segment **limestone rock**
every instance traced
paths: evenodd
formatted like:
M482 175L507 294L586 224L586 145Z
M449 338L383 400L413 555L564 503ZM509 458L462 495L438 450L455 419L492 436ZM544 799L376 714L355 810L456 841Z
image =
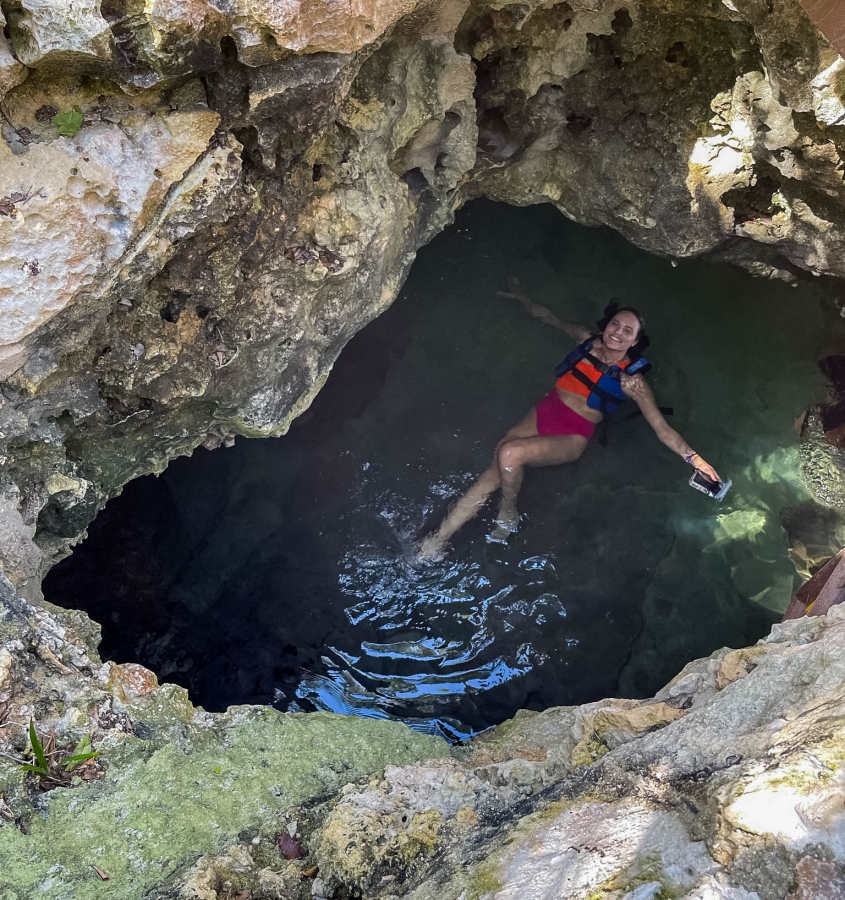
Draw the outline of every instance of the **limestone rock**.
M100 0L21 0L9 10L9 22L14 50L20 62L29 67L46 66L58 73L77 67L84 69L111 64L114 57L114 46L109 25L101 11Z
M511 786L502 782L497 786L452 760L444 759L429 764L404 768L387 767L381 780L372 781L363 791L347 788L322 825L316 840L315 858L319 866L323 883L329 892L339 889L376 891L380 885L405 882L419 868L424 867L450 833L462 833L478 824L480 816L501 815L519 794Z
M139 667L102 666L73 632L83 623L19 604L5 587L3 603L30 622L23 638L41 650L32 658L4 627L3 671L23 673L1 682L18 721L38 694L63 684L58 695L75 703L76 713L61 715L61 728L91 729L109 767L106 781L53 793L48 823L31 820L27 864L9 869L17 885L33 884L47 864L54 867L49 896L88 897L82 871L46 843L70 814L80 841L98 849L95 864L118 879L131 872L159 897L149 860L180 858L190 847L209 853L177 878L176 896L221 898L236 890L265 891L268 897L332 896L339 892L376 898L524 897L582 897L591 891L613 900L671 895L697 900L753 900L754 896L805 900L839 888L845 857L845 815L841 810L845 721L842 705L845 611L836 607L824 618L789 621L751 651L722 652L692 665L662 693L676 703L681 683L693 701L685 713L663 702L612 701L515 717L452 759L441 759L444 745L396 726L319 714L287 716L242 707L214 717L192 708L181 690L162 688ZM288 826L302 838L306 859L281 863L272 834ZM15 814L27 811L14 772L2 768L3 788ZM1 827L0 860L21 860L19 831ZM164 822L175 816L174 801L191 817L187 833L176 842ZM607 744L596 760L572 753L589 731ZM333 802L290 810L290 806L326 789L340 792ZM117 809L145 809L144 818L114 819ZM354 768L333 774L332 759L356 760ZM96 673L97 687L80 692L86 670ZM141 793L149 787L159 793L152 808ZM191 814L195 802L203 804L203 816ZM236 832L256 837L231 843ZM409 766L408 754L426 758ZM131 835L142 835L144 851Z
M815 411L810 413L803 432L803 439L801 445L801 464L803 480L815 498L825 506L837 509L845 509L845 451L826 440L818 415Z
M4 703L8 701L11 695L12 679L12 670L13 660L10 652L5 647L0 649L0 702Z
M350 887L354 890L374 891L384 880L393 881L399 875L405 880L421 860L433 854L439 842L443 821L440 813L433 809L409 815L404 822L391 817L380 816L372 810L341 807L332 816L323 829L317 858L320 864L323 890L331 896L338 888Z
M10 9L12 43L18 58L26 66L53 73L75 70L122 75L128 82L144 88L188 74L203 74L218 67L222 60L221 41L233 41L242 62L250 66L261 66L293 53L352 53L375 42L411 12L416 12L420 31L447 26L455 17L447 12L450 5L461 9L464 4L438 0L422 4L409 0L358 3L353 10L347 4L302 2L278 4L238 0L223 7L200 0L156 0L141 6L108 4L95 0L63 0L59 3L42 0L18 0Z
M397 45L395 56L386 58L387 84L393 82L399 89L387 101L389 107L395 110L390 136L391 166L400 177L418 169L426 184L440 195L455 188L460 178L468 173L475 161L477 130L475 123L475 105L472 94L475 80L469 57L456 53L452 45L443 37L420 43ZM405 83L408 87L402 90L399 70L406 72Z
M804 857L797 866L797 875L798 885L796 891L790 896L790 900L845 900L845 878L841 869L829 862L811 857Z
M3 550L0 568L5 576L21 590L34 597L40 596L39 575L41 564L41 553L33 541L35 529L33 522L25 522L19 508L21 498L19 492L12 487L7 487L0 491L0 540Z
M234 897L235 888L272 896L462 897L536 895L638 900L669 894L702 900L801 900L838 887L845 856L841 808L845 626L842 611L779 626L756 648L721 651L692 663L650 701L600 700L582 707L521 714L444 760L446 746L396 725L241 708L219 717L194 708L185 692L135 664L101 663L96 625L80 614L36 606L40 574L78 540L102 504L129 480L201 445L282 433L319 390L347 339L393 301L417 249L445 225L461 202L480 194L514 203L550 202L580 223L609 225L656 254L731 260L767 277L843 276L842 61L794 0L491 2L231 3L161 0L140 4L19 0L5 5L12 38L0 41L0 93L5 92L0 167L0 739L3 754L25 754L29 718L67 742L88 735L103 752L105 779L33 798L15 762L0 762L0 892L85 899L100 890L91 862L135 895ZM824 502L841 504L844 463L809 418L804 449L806 479ZM305 847L321 862L318 880L299 861L281 862L271 837L295 813ZM801 535L807 566L818 549Z
M346 790L325 821L319 860L328 897L339 886L371 896L445 897L454 900L461 896L520 897L585 897L591 892L618 899L667 895L697 899L786 897L795 881L838 876L839 868L820 868L808 851L842 862L841 761L842 720L821 697L830 697L840 677L837 648L845 638L845 615L841 611L818 622L797 621L784 626L750 655L757 666L738 681L725 675L740 657L722 653L711 670L712 689L701 682L690 711L656 731L645 730L608 751L596 762L587 761L557 773L556 787L527 800L506 778L498 782L493 771L510 751L518 758L541 756L541 763L565 740L582 710L551 710L541 714L522 714L476 743L463 761L469 770L460 783L471 786L470 772L489 780L492 804L457 795L444 804L442 789L459 772L454 763L428 762L403 771L387 770L384 782L372 781L364 791ZM436 864L423 871L424 856L415 855L415 867L402 863L395 841L416 810L436 810L447 830L459 802L477 811L468 833L450 831ZM462 861L469 852L474 862L468 869ZM491 751L501 761L491 766ZM526 745L529 734L538 749Z
M770 16L758 3L716 4L703 15L697 5L614 2L517 6L501 3L364 4L352 19L337 5L320 14L305 3L278 7L159 2L129 12L89 3L55 23L56 6L30 0L14 5L13 42L32 49L35 74L6 96L4 207L3 344L0 367L12 399L0 408L0 449L23 433L44 445L42 464L91 483L84 499L72 506L39 494L42 479L18 453L8 468L23 497L41 498L39 544L49 560L63 555L98 509L129 478L160 468L218 434L279 434L310 401L346 339L392 300L417 247L438 231L464 200L480 193L517 203L551 201L580 222L610 224L639 245L673 257L711 252L775 277L795 279L797 270L836 275L843 255L835 210L844 192L836 145L826 130L836 119L840 64L796 3L779 0ZM57 419L65 408L85 434L83 460L68 464ZM802 38L806 64L790 67L775 31L786 21ZM83 125L73 137L57 135L53 117L78 105ZM83 80L65 75L81 60L95 61ZM486 151L477 156L479 111Z
M338 790L348 780L368 776L388 764L401 765L443 753L446 745L439 739L415 735L403 726L324 715L282 715L264 708L234 707L226 715L209 715L189 704L186 691L171 684L159 687L154 676L137 666L101 666L93 648L99 636L82 615L35 608L16 598L8 582L0 576L0 745L8 755L20 757L27 745L26 722L35 719L42 734L54 729L62 741L89 734L107 772L104 779L45 794L40 806L50 812L46 819L33 806L19 766L0 766L0 793L15 816L23 819L26 835L0 816L0 890L82 900L97 896L98 884L90 866L96 865L121 887L121 896L129 900L157 887L191 853L219 850L243 829L264 824L291 805ZM216 869L206 866L206 887Z
M96 294L105 280L122 265L151 225L161 227L161 218L172 212L171 197L204 155L220 118L210 110L164 112L156 108L155 97L114 108L110 115L95 113L93 97L83 114L97 117L74 137L59 137L32 144L24 156L15 158L5 144L0 145L0 191L10 202L0 250L0 276L2 280L0 350L6 358L14 358L17 344L84 295ZM33 123L45 93L37 92L8 101L17 124ZM63 105L71 105L69 93Z
M414 9L413 0L389 0L385 3L368 0L356 5L354 12L342 4L324 4L305 1L283 5L255 4L246 0L240 0L232 17L233 34L243 61L252 66L267 61L267 44L298 52L352 52L375 40L402 17Z
M586 803L563 809L553 816L547 814L545 822L524 822L524 830L497 859L495 873L488 867L490 891L484 894L493 900L530 896L539 900L577 900L590 894L636 900L683 893L717 868L702 842L691 840L680 818L671 813L629 800L611 804Z
M0 34L0 102L8 91L22 82L27 74L26 68L12 53L5 35L6 19L0 10L0 29L4 32Z
M361 57L348 54L325 53L293 58L247 71L248 107L239 113L245 125L254 125L257 133L257 147L264 165L270 169L283 168L292 156L305 150L337 114L339 106L348 93L362 62ZM218 92L222 94L229 86L214 80ZM279 122L285 122L284 130L279 128Z
M508 761L525 760L524 770L532 770L536 785L542 784L571 771L578 766L591 763L609 751L632 739L644 731L657 729L682 716L683 710L662 702L645 704L633 700L611 699L576 707L559 707L537 713L521 710L514 718L477 738L472 745L470 759L475 766L487 766L488 777L498 780L491 772Z
M230 892L232 884L231 878L249 871L253 864L253 860L250 847L246 845L234 845L218 857L202 857L193 868L180 891L180 898L187 900L217 900L221 893Z

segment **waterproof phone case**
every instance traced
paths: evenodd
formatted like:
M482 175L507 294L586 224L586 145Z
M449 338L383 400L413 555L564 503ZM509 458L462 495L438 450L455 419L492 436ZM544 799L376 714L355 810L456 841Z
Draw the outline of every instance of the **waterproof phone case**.
M730 479L724 482L714 481L709 478L697 469L690 478L689 485L696 489L719 501L723 499L732 485L732 481Z

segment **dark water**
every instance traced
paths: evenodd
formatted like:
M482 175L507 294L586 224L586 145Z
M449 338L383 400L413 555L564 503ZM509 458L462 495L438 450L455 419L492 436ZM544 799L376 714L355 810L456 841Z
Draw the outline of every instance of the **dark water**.
M683 261L676 267L638 251L609 231L580 228L549 207L520 209L478 201L459 213L456 224L421 252L398 302L348 344L320 396L283 439L238 440L236 446L175 461L162 476L131 482L91 526L88 539L45 579L45 595L54 603L84 609L103 625L103 656L148 665L164 680L188 686L193 700L211 710L249 701L436 721L462 734L502 720L518 709L587 702L603 696L649 696L690 660L726 645L746 645L762 636L785 608L796 579L780 524L780 510L808 498L800 483L793 420L826 390L814 360L822 348L845 329L819 291L758 280L730 267ZM736 486L721 506L686 486L690 470L658 442L642 418L615 423L607 450L592 444L576 465L529 471L521 498L522 529L505 547L486 542L491 509L460 531L445 563L419 571L409 565L413 540L437 522L449 503L486 465L495 442L549 389L556 364L572 345L566 336L527 316L516 302L495 295L517 276L528 294L568 319L591 325L613 295L642 308L652 336L653 384L659 403L676 408L672 424Z

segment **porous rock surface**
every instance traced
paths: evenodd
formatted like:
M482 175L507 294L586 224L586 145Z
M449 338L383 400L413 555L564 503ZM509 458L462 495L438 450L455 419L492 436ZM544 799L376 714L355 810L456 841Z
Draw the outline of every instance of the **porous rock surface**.
M682 898L689 900L787 900L836 898L845 890L845 811L842 804L844 741L842 710L845 669L845 611L836 607L826 619L801 619L778 627L757 647L734 651L723 650L687 666L652 702L610 701L519 715L447 758L387 770L365 784L350 785L328 804L296 822L308 854L300 866L319 865L315 881L295 894L292 880L276 893L260 886L260 869L249 846L240 846L242 865L234 886L268 897L407 897L416 900L474 900L478 898L552 900ZM216 868L219 880L231 876L232 847L224 855L202 860L172 896L196 897L199 874Z
M791 620L753 648L720 651L690 664L651 701L605 700L577 707L522 713L466 746L450 749L440 739L416 735L403 725L322 714L281 714L266 708L238 707L214 716L193 708L181 688L162 686L141 666L102 664L95 653L97 630L80 614L41 610L16 597L3 580L4 617L0 621L0 689L5 755L0 762L0 896L7 898L262 898L495 898L688 898L692 900L833 900L845 887L845 809L842 804L845 751L845 609L835 606L825 618ZM87 732L101 751L102 778L40 794L12 757L26 752L24 725L31 717L75 740Z
M14 595L8 580L0 578L0 747L0 898L62 897L77 900L99 897L134 898L170 881L200 853L212 851L248 832L274 826L290 806L334 793L348 782L385 768L444 754L446 746L442 740L416 734L398 723L368 721L324 714L281 714L263 707L233 707L224 715L211 715L192 707L184 690L172 685L159 686L154 675L139 665L102 663L95 652L100 632L83 614L33 607ZM72 743L87 733L102 756L100 777L42 794L20 765L28 749L28 721L37 721L43 743L51 730ZM97 876L95 866L110 878L107 885Z
M845 622L839 612L777 628L764 644L694 662L651 702L606 700L578 708L523 714L459 751L394 724L243 708L209 716L139 666L115 666L96 657L97 629L84 615L39 606L41 576L78 540L105 501L137 475L161 471L174 456L244 436L281 435L319 389L346 340L392 302L416 253L467 199L481 195L518 204L550 202L580 223L611 225L636 245L667 257L707 256L786 280L843 277L843 61L795 0L397 0L345 3L172 0L7 0L0 44L0 866L0 898L435 897L829 899L843 894L842 743ZM64 746L88 734L102 754L80 783L41 794L22 768L30 719ZM817 441L807 457L808 481L826 503L842 502L840 462Z

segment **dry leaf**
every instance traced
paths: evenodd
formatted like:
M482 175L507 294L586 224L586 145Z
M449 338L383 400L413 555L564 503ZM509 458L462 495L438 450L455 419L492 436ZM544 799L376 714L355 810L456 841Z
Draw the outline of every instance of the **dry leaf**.
M326 249L319 250L318 259L330 273L334 273L340 271L344 265L343 259L337 255Z
M319 258L317 254L305 244L285 249L283 255L290 261L295 263L300 266L316 262Z
M286 830L276 835L276 843L280 853L287 860L302 859L305 855L300 842L297 838L292 836Z

